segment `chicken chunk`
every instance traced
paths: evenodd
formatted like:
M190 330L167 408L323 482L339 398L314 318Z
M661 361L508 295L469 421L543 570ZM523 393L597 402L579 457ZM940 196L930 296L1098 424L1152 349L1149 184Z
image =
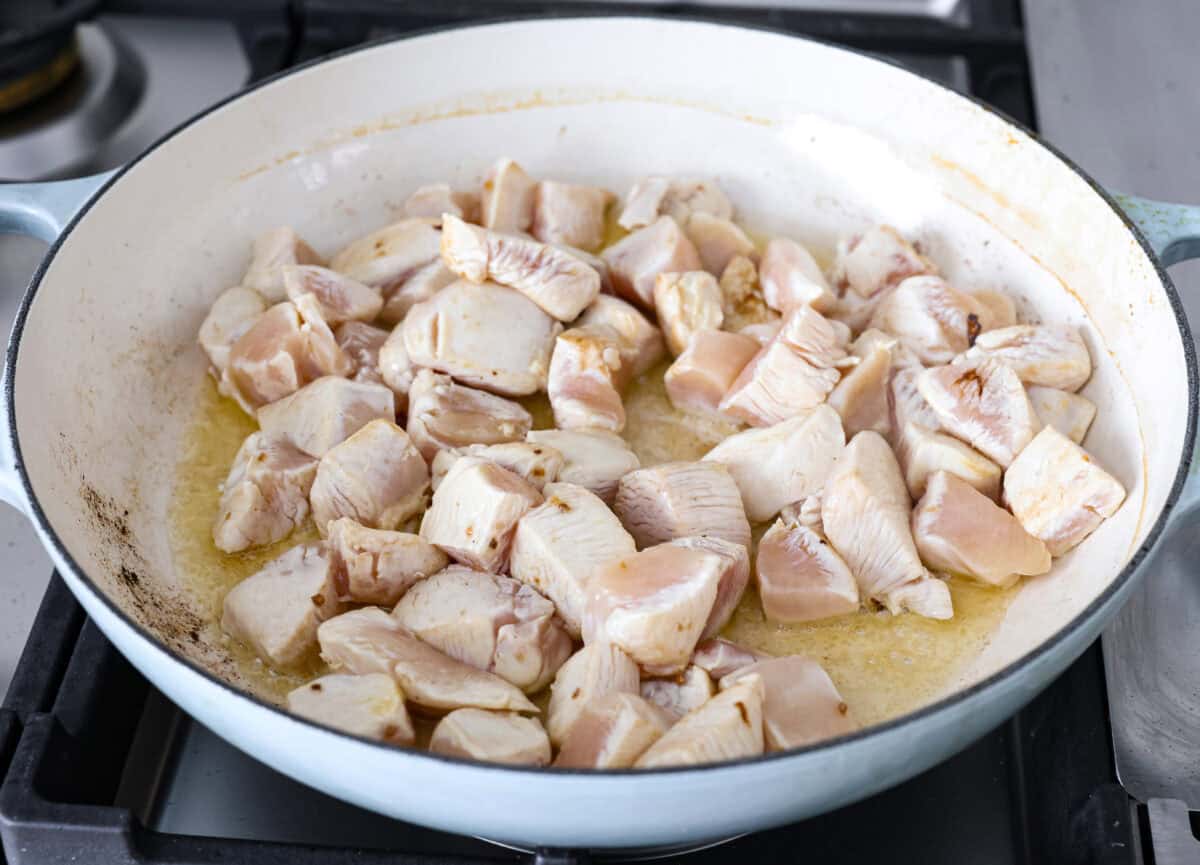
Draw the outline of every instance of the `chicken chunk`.
M637 758L668 729L669 721L658 707L637 695L624 693L612 693L589 702L563 743L554 765L561 768L617 769L631 767Z
M421 536L441 549L458 562L497 574L504 569L517 522L526 511L542 503L542 495L518 476L493 463L472 457L462 457L451 469L441 483L421 524Z
M700 642L697 647L692 659L694 665L706 671L713 681L718 681L728 674L769 656L741 646L721 638L714 638Z
M760 597L764 613L769 620L787 624L810 621L856 612L860 605L859 589L854 576L845 562L821 534L795 520L779 518L763 536L758 545L756 569Z
M713 448L703 459L726 466L738 486L748 519L755 524L771 519L785 506L819 491L845 444L842 423L835 411L827 405L819 405L794 417L769 427L748 430L730 436Z
M786 238L775 238L768 243L759 270L763 296L767 305L771 308L785 314L802 305L808 305L823 313L832 312L836 307L837 295L833 292L819 266L809 251L799 243Z
M894 362L889 384L888 393L890 440L901 453L903 433L912 422L932 432L940 431L942 426L937 414L920 393L917 383L923 369L920 365L897 367Z
M732 331L741 331L748 326L778 320L777 314L769 308L764 298L764 291L760 285L759 271L753 260L746 256L734 256L720 275L719 284L722 296L722 308L726 328Z
M938 471L930 477L925 493L912 515L912 528L918 550L925 564L936 571L967 577L990 585L1002 587L1013 585L1021 576L1043 574L1051 569L1051 556L1043 542L1027 533L1014 516L965 482L948 472Z
M704 704L716 692L713 682L706 670L694 665L689 665L683 672L674 677L666 678L644 679L641 684L641 697L658 707L673 723L685 715Z
M391 287L382 294L384 303L378 317L379 322L389 327L393 327L402 322L411 308L417 304L429 300L440 290L458 281L459 277L438 258L419 267L401 282Z
M561 746L571 733L585 709L594 701L613 693L638 694L640 673L636 664L623 650L609 644L587 645L568 659L559 670L551 687L550 699L546 711L546 725L551 741Z
M309 455L319 458L372 420L379 419L395 420L395 401L392 391L380 384L363 383L332 376L325 376L314 381L287 397L260 408L256 414L260 428L265 434L284 438Z
M280 541L306 520L309 513L309 495L317 470L317 461L280 437L257 431L246 438L235 457L229 474L223 485L218 514L213 526L213 540L218 549L230 553Z
M221 624L223 631L251 647L260 658L277 668L295 667L309 658L317 643L317 630L321 622L338 613L340 607L334 586L329 558L318 545L301 545L292 548L232 588L224 598Z
M691 215L685 225L685 233L696 249L704 270L718 278L735 256L751 257L755 255L755 245L742 229L731 220L714 216L704 212L696 212Z
M611 504L615 497L620 479L626 474L639 468L640 462L625 440L615 433L602 430L535 430L527 433L526 440L531 443L548 445L559 451L564 460L557 479L561 482L579 485L594 493L606 503Z
M617 199L614 194L600 187L577 185L551 181L541 181L535 186L532 227L532 235L543 243L561 243L593 253L603 245L605 233L605 210Z
M486 445L521 441L532 426L532 417L520 404L492 394L455 384L449 376L440 375L428 370L421 370L416 374L409 391L408 430L415 445L426 460L432 460L439 449L461 448L473 444Z
M394 606L409 588L446 567L449 558L438 549L414 534L365 527L348 518L341 518L328 524L327 546L333 565L334 580L340 600L387 606Z
M760 345L753 337L716 330L702 330L692 334L687 346L668 369L664 378L667 394L672 404L678 409L705 414L717 414L722 400L740 373L759 351Z
M904 432L900 452L907 488L915 501L924 495L929 477L937 471L948 471L994 501L998 499L1002 472L999 466L969 446L945 434L932 431L918 423L910 423Z
M937 267L922 255L891 226L881 225L872 228L839 248L834 270L834 280L840 287L848 288L861 298L873 298L909 277L922 274L937 274Z
M550 762L551 746L545 730L537 720L514 713L488 711L471 708L462 708L449 713L435 726L428 749L434 753L508 765L543 766Z
M668 348L676 357L685 350L692 335L700 331L720 329L723 323L722 296L716 280L711 274L701 271L683 273L671 272L660 273L656 278L653 291L654 307Z
M460 382L507 396L529 395L545 388L555 338L562 326L519 292L490 282L476 285L466 281L460 281L441 290L428 300L414 305L401 325L405 348L412 363L451 375Z
M562 454L554 447L524 442L511 442L494 445L470 445L460 449L438 451L431 466L432 485L435 492L441 482L457 460L464 456L474 457L494 463L516 474L540 492L548 484L556 480L564 462Z
M454 565L413 586L396 605L392 615L408 631L454 659L500 676L530 694L546 686L573 651L571 639L555 618L555 606L532 588L513 579Z
M242 286L236 286L226 290L215 300L199 330L198 341L210 360L210 369L215 378L220 381L228 366L231 347L243 334L251 328L266 309L266 303L256 291Z
M602 257L609 267L614 288L618 295L646 309L652 309L654 305L653 293L657 276L661 273L697 271L701 269L701 261L695 248L676 222L667 216L632 233L604 251Z
M558 335L550 362L547 390L556 425L562 429L601 429L620 432L625 426L625 411L618 386L621 376L623 342L615 330L606 324L572 328Z
M1082 442L1096 415L1096 406L1088 399L1078 394L1058 389L1031 385L1026 390L1037 415L1044 425L1052 426L1077 444Z
M404 209L406 217L434 219L439 223L443 214L448 213L470 222L479 221L481 206L480 196L473 192L455 191L446 183L434 183L420 186L405 200Z
M509 158L501 158L494 163L484 181L481 199L482 225L493 230L505 232L528 232L533 222L536 184L516 162Z
M661 215L667 215L684 226L695 213L705 213L721 219L732 219L733 209L728 199L714 181L700 178L682 178L674 179L652 176L639 181L631 190L618 222L625 229L632 230L651 224Z
M1013 369L1023 383L1073 392L1079 390L1091 376L1092 366L1089 352L1077 328L1036 325L1014 325L1014 326L986 332L977 338L967 357L988 357L1004 363Z
M920 394L933 409L945 430L968 443L1005 469L1040 430L1041 423L1016 372L1005 363L987 357L959 358L951 364L926 370L916 379Z
M242 280L242 285L257 292L269 303L277 303L284 300L286 296L281 268L288 265L325 265L325 260L289 227L280 227L267 232L256 238L253 244L252 260Z
M951 598L946 584L929 575L919 559L909 524L911 502L896 459L884 439L876 433L866 431L855 436L846 447L827 480L822 499L822 520L825 533L835 549L843 558L858 582L861 595L881 602L894 614L906 609L929 618L946 619L953 617Z
M828 404L840 417L846 434L852 436L863 430L872 430L886 436L891 433L891 416L888 399L888 389L891 378L893 347L881 342L862 356L860 362L844 375L829 395Z
M366 527L392 530L423 511L429 487L429 476L426 464L404 430L388 420L372 420L344 441L327 451L320 461L310 495L314 522L323 535L328 523L341 517L350 517Z
M750 543L750 530L738 488L729 469L716 461L666 463L630 472L621 479L614 504L616 514L641 548L682 537L699 536L717 537L748 547Z
M750 572L750 560L748 548L744 545L713 537L687 537L673 540L671 544L688 549L700 550L714 554L721 558L722 566L716 598L700 639L705 640L715 635L728 623L739 603L749 582Z
M354 280L376 289L386 298L422 267L437 259L440 251L441 234L434 219L414 219L410 218L391 224L351 242L334 255L329 264L330 268Z
M987 309L971 295L958 291L938 276L923 275L906 278L879 303L871 319L871 326L894 336L926 365L947 363L969 348L980 335L984 318L988 315Z
M383 305L383 299L377 290L356 281L338 272L315 265L290 265L280 268L287 297L294 302L304 295L311 294L323 319L332 327L346 321L371 321L378 315Z
M389 334L388 331L362 322L347 321L334 330L336 342L350 361L351 367L350 377L355 381L363 383L384 384L380 368L379 353Z
M631 304L612 295L600 294L576 322L577 327L603 325L613 328L620 338L621 365L616 379L618 387L623 387L652 368L664 355L664 343L661 331Z
M1013 462L1004 476L1003 489L1004 499L1025 531L1044 542L1052 556L1061 556L1080 543L1119 508L1126 495L1124 487L1096 463L1085 450L1052 427L1045 427Z
M1008 295L1002 292L988 289L972 291L972 297L985 308L986 314L981 321L983 331L1010 327L1018 322L1014 302Z
M637 768L648 768L703 764L756 756L764 751L763 712L765 690L761 676L749 675L719 693L676 723L635 762Z
M763 714L763 731L767 748L772 751L786 750L852 732L857 726L850 714L848 707L825 670L815 661L801 655L792 655L763 660L735 672L722 679L720 684L723 691L757 675L761 679L764 691Z
M411 747L415 738L414 730L404 704L404 696L390 675L378 673L364 675L328 674L293 690L287 694L287 705L290 712L313 721L359 736Z
M600 292L600 274L580 258L556 247L518 236L489 231L448 216L443 225L441 251L443 261L448 268L471 282L478 283L490 280L518 291L550 315L562 321L574 321Z

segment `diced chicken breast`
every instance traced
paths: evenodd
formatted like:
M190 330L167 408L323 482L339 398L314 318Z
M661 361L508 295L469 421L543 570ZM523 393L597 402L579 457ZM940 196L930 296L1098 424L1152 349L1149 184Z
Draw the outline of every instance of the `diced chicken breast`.
M291 265L281 268L285 290L288 298L294 301L307 294L312 294L323 319L332 327L346 321L371 321L378 315L383 305L383 299L377 290L330 269L314 265Z
M224 598L221 624L223 631L251 647L261 659L278 668L295 667L308 659L317 644L317 630L321 622L338 613L340 608L333 582L329 557L318 545L301 545L292 548L232 588Z
M341 517L350 517L368 528L394 529L423 511L429 487L429 475L425 462L403 429L388 420L372 420L344 441L327 451L320 461L310 495L314 522L323 535L328 523Z
M438 258L418 268L400 283L383 293L384 305L378 316L380 323L393 327L403 321L409 310L417 304L429 300L440 290L458 281L459 277Z
M451 468L437 490L421 524L421 537L440 548L456 561L487 571L499 573L507 563L513 534L518 521L526 511L542 503L542 495L518 476L493 463L472 457L463 457Z
M394 606L409 588L446 567L448 556L415 534L364 527L350 518L341 518L328 524L327 544L333 567L334 580L340 600L385 606Z
M646 309L652 309L654 305L653 293L657 275L667 272L684 272L701 270L701 261L695 248L674 219L662 217L656 221L632 233L604 251L602 257L609 267L615 291L622 297Z
M719 556L723 560L716 598L700 639L707 639L715 635L728 623L739 603L749 582L750 572L750 560L748 548L744 545L713 537L688 537L674 540L669 543L689 549L703 550Z
M572 641L555 616L555 606L529 586L510 578L453 565L410 588L391 613L401 625L427 643L451 657L482 670L495 673L529 694L546 686L573 651Z
M481 198L482 225L487 228L504 232L527 232L532 227L536 184L516 162L509 158L501 158L494 163L484 180Z
M407 412L409 406L410 396L414 381L418 373L418 367L412 361L405 345L403 327L398 325L385 339L379 350L378 359L380 377L385 385L392 390L395 398L395 405L398 415ZM426 375L434 375L431 371Z
M879 303L871 319L871 326L894 336L925 364L946 364L974 343L981 332L983 319L987 316L987 309L971 295L958 291L938 276L922 275L905 279Z
M886 436L891 433L891 415L888 398L892 366L892 347L882 342L862 356L860 362L844 375L829 395L828 404L840 417L846 433L850 437L864 430L872 430Z
M583 711L563 743L554 765L561 768L617 769L631 767L639 756L668 730L669 721L657 706L635 694L614 693L591 700Z
M664 355L664 343L661 331L631 304L612 295L600 294L576 322L576 327L588 327L596 325L605 325L612 328L620 338L621 367L618 371L617 384L622 387L651 369Z
M717 330L701 330L692 334L687 346L668 369L664 378L667 394L672 404L678 409L705 414L717 414L722 400L740 373L759 351L759 341L749 336Z
M937 267L922 255L891 226L881 225L872 228L839 249L833 277L839 285L849 289L862 298L872 298L909 277L921 274L937 274Z
M948 365L925 370L916 380L920 394L933 409L945 430L968 443L1002 467L1007 468L1038 431L1042 425L1016 372L1005 363L988 357L979 356L972 358L960 358Z
M809 305L823 313L833 312L838 299L811 253L801 244L786 238L775 238L767 244L759 270L764 299L771 308L785 314L802 305Z
M585 709L594 701L613 693L638 694L640 673L636 664L623 650L609 644L593 644L585 647L570 657L559 670L552 685L550 698L546 711L546 725L551 741L561 746L571 733Z
M1002 472L999 466L966 444L948 435L932 431L918 423L910 423L904 431L900 451L906 484L914 501L924 496L929 477L937 471L948 471L994 501L998 499Z
M601 429L620 432L625 426L625 412L618 384L622 377L621 372L623 342L615 330L607 325L596 324L582 327L574 327L558 335L550 362L547 390L556 425L563 429Z
M761 676L749 675L719 693L676 723L635 762L637 768L649 768L703 764L756 756L764 752L763 711L765 691Z
M256 291L242 286L236 286L226 290L215 300L199 330L198 340L209 359L211 372L219 381L227 368L231 347L246 331L250 329L266 309L266 303Z
M706 671L713 681L718 681L725 676L768 656L721 638L714 638L700 642L697 647L692 660L693 665Z
M730 220L702 212L698 212L691 215L685 225L685 233L698 252L703 268L715 277L719 277L732 259L736 256L752 257L756 253L754 244L741 228Z
M600 187L577 185L551 181L541 181L536 186L534 196L532 231L533 236L544 243L560 243L595 253L603 244L605 232L605 210L617 198L614 194Z
M670 272L658 274L654 283L653 296L655 311L667 345L672 354L677 356L685 350L692 335L703 330L720 330L724 319L722 309L722 297L716 280L711 274L700 271L682 273Z
M1009 327L1018 323L1014 301L1006 294L997 290L983 289L971 292L973 298L985 307L986 315L981 322L985 331Z
M722 296L722 307L726 328L732 331L743 331L746 327L778 320L777 314L767 306L760 283L758 269L752 259L746 256L734 256L720 275L719 284Z
M558 481L579 485L594 493L605 502L611 504L615 497L620 479L626 474L640 467L640 462L625 440L615 433L603 430L535 430L527 433L526 440L531 443L551 445L562 454L564 462L558 474Z
M1014 584L1020 576L1045 574L1051 567L1051 556L1043 542L1027 533L1014 516L968 484L948 472L940 471L931 475L924 495L912 514L912 529L919 553L927 566L937 571L971 578L990 585L1004 587Z
M444 711L465 707L526 712L538 712L537 708L518 688L497 676L450 658L409 633L391 616L377 607L366 607L333 617L322 623L317 632L322 658L335 670L357 674L390 673L396 680L408 700L416 705L429 710Z
M749 547L750 529L737 485L727 466L714 461L699 462L670 462L630 472L621 478L614 505L615 511L640 548L683 537L704 536L720 538Z
M446 183L434 183L420 186L405 200L404 207L405 215L410 218L424 218L437 220L439 224L443 214L448 213L470 222L479 221L481 204L479 195L473 192L455 191Z
M490 280L518 291L550 315L562 321L574 321L600 292L600 277L597 271L579 258L559 248L522 237L490 231L448 216L442 228L442 259L448 268L471 282L478 283Z
M380 368L379 353L389 334L388 331L362 322L350 321L342 324L335 331L335 340L350 361L352 369L350 375L353 380L363 383L384 384Z
M441 290L428 300L414 305L401 325L405 348L412 363L448 374L463 383L507 396L529 395L545 388L555 336L562 326L519 292L490 282L477 285L466 281L460 281Z
M903 455L903 433L912 422L932 432L940 431L942 427L937 414L920 393L917 381L924 368L919 365L897 367L894 361L888 389L888 401L890 425L890 434L889 439L897 449L898 453Z
M759 661L722 679L720 684L723 691L756 675L762 680L764 690L763 715L763 730L767 748L772 751L786 750L851 732L857 728L843 699L825 670L815 661L801 655L791 655Z
M313 721L359 736L407 746L412 745L416 736L404 703L404 696L390 675L378 673L364 675L328 674L293 690L287 694L287 705L290 712Z
M1124 487L1096 463L1085 450L1052 427L1045 427L1010 465L1004 477L1003 488L1004 499L1026 532L1043 541L1053 556L1061 556L1080 543L1119 508L1126 495Z
M280 227L267 232L256 238L253 244L252 260L242 280L242 285L257 292L269 303L277 303L284 300L286 296L281 268L287 265L325 265L325 260L289 227Z
M431 752L449 756L463 757L494 763L527 766L545 766L551 761L551 747L546 732L538 720L514 713L486 711L472 708L463 708L451 712L440 721L432 733L429 748Z
M706 670L694 665L690 665L674 677L645 679L641 684L641 696L661 710L673 723L688 713L704 704L716 692L713 682Z
M967 357L988 357L1002 362L1013 369L1023 383L1073 392L1079 390L1091 376L1092 366L1089 352L1078 328L1040 325L1016 325L981 334Z
M387 226L353 241L342 249L330 260L329 267L359 282L377 289L386 298L421 268L436 260L440 251L441 233L436 226L439 220L409 218Z
M884 439L875 432L860 432L848 444L828 477L822 497L822 520L825 533L835 549L843 558L858 582L861 595L881 602L895 614L905 609L930 618L947 619L953 616L952 602L946 584L929 575L919 558L909 523L911 501L894 455Z
M492 394L455 384L450 377L422 369L416 375L409 390L408 429L414 443L426 460L432 460L439 449L465 447L472 444L496 444L522 440L532 425L532 417L520 404Z
M395 421L395 401L392 391L380 384L363 383L333 376L325 376L310 383L289 396L261 408L256 413L261 430L269 435L283 437L307 454L319 458L372 420L379 419Z
M699 178L683 178L675 179L653 176L640 181L631 189L618 223L625 229L632 230L651 224L661 215L667 215L683 226L695 213L705 213L725 220L732 219L733 209L727 197L713 181Z
M317 469L317 461L283 438L256 431L247 437L235 456L230 472L223 485L218 514L213 526L214 544L224 552L231 553L275 542L284 538L307 519L309 512L309 494Z
M431 468L433 490L436 491L442 480L457 460L464 456L479 458L496 464L516 474L539 491L556 480L564 462L562 454L556 449L548 445L525 442L510 442L494 445L471 445L460 449L439 451L434 458Z
M1032 385L1025 388L1036 413L1043 424L1053 427L1076 443L1082 442L1096 415L1096 405L1081 395L1058 389Z
M787 624L810 621L856 612L860 605L859 589L853 574L840 555L817 531L794 520L779 518L761 538L757 550L756 572L760 596L764 613L769 620Z

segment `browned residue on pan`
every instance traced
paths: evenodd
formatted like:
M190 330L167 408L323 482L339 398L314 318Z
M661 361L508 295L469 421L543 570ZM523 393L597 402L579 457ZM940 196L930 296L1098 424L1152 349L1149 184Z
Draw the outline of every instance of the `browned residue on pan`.
M1012 213L1032 228L1036 230L1041 230L1045 227L1040 214L1015 205L1002 193L987 184L975 174L958 163L936 153L931 156L931 162L938 167L951 172L960 177L993 200L1000 207ZM1010 135L1010 143L1013 143Z

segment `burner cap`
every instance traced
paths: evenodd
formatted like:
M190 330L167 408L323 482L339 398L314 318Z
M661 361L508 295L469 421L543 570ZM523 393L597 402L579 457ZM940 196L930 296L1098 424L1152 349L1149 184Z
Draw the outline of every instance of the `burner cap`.
M65 80L78 63L78 54L74 37L74 26L93 12L100 0L68 0L64 3L53 0L23 0L15 3L0 3L0 112L8 111L32 101L51 90Z

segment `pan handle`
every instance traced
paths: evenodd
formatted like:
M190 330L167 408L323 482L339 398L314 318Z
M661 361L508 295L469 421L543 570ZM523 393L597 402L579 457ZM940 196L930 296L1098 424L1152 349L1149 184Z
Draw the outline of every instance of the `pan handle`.
M1200 258L1200 206L1193 206L1162 202L1120 193L1113 195L1117 202L1142 233L1163 265L1167 267L1188 259Z

